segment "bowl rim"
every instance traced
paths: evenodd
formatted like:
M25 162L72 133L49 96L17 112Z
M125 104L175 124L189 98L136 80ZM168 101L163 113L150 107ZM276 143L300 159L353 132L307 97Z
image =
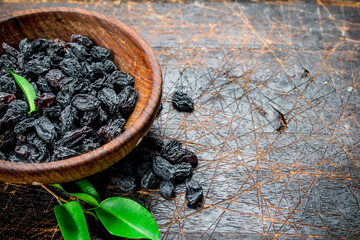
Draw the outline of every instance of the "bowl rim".
M144 38L138 32L119 20L101 13L80 8L58 7L50 7L46 8L40 8L14 12L11 16L0 19L0 23L21 17L35 15L43 13L55 13L68 12L90 16L112 23L118 26L132 38L137 39L137 47L141 48L148 59L150 69L153 82L149 99L144 108L139 114L137 119L116 138L94 150L71 158L50 162L36 163L16 162L12 162L0 159L0 172L4 172L15 171L19 173L27 173L31 172L35 175L49 171L54 171L63 170L65 165L68 168L77 168L90 162L94 161L94 156L98 160L115 149L121 148L131 139L142 133L135 146L139 143L150 128L154 120L153 114L156 115L160 105L162 92L162 75L160 65L156 56L153 50ZM48 184L34 181L31 184L35 185ZM145 109L153 109L152 114L146 113ZM95 172L83 176L76 179L84 178L94 174ZM10 182L9 183L29 184L30 182ZM103 170L120 160L119 159L103 169ZM61 180L58 182L49 182L52 183L61 183L65 181ZM129 153L133 149L130 149L125 155ZM140 121L146 124L141 124Z

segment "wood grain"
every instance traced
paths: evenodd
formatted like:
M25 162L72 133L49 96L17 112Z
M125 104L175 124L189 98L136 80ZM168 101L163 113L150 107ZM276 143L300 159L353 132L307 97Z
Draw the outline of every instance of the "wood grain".
M69 159L54 162L33 164L27 163L16 163L0 160L0 180L11 183L28 184L46 184L67 182L86 177L105 169L117 162L134 148L147 132L151 126L157 113L160 104L162 85L161 70L154 52L142 37L132 29L118 20L93 12L85 10L59 7L24 11L16 13L0 23L0 39L15 47L24 38L31 40L38 38L53 39L58 38L69 42L72 34L79 34L87 36L97 45L110 49L113 55L113 60L119 69L132 75L135 79L135 87L139 95L138 102L125 127L126 129L119 137L97 149L91 152Z

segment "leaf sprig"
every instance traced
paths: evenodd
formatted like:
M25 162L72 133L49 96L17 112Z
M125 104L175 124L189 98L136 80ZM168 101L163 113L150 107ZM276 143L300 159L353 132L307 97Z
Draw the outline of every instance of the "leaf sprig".
M65 240L70 240L74 239L81 240L89 240L90 237L86 223L84 212L94 216L101 221L105 228L112 234L120 237L137 239L139 238L146 239L159 240L160 238L158 227L150 212L145 208L133 200L121 197L111 197L100 202L100 197L96 190L90 182L84 179L71 183L81 191L77 193L71 193L65 190L64 187L59 184L52 185L77 198L85 202L94 207L90 209L85 209L76 201L70 201L56 206L54 210L59 226Z
M35 105L35 101L36 95L35 91L31 84L29 83L27 79L23 77L12 72L12 71L9 67L8 69L9 71L14 78L17 84L21 89L25 95L27 99L29 106L30 111L28 112L29 114L34 111L36 111L38 110Z

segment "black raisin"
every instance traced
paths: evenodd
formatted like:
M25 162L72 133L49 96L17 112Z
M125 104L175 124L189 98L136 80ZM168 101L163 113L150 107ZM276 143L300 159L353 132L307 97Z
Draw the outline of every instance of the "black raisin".
M106 60L104 63L104 71L109 74L116 70L117 68L113 61L110 60Z
M99 108L100 104L100 101L95 97L91 95L85 94L76 94L72 99L72 105L81 111L91 111L96 109Z
M155 156L153 160L153 164L152 168L155 174L162 179L166 181L170 181L174 179L175 175L175 169L173 165L171 164L165 159L159 156Z
M132 112L134 110L137 100L138 96L136 91L135 88L131 87L132 86L127 86L122 90L118 96L119 98L119 105L118 105L120 109L124 114L128 114Z
M174 164L175 172L175 176L176 180L182 181L186 179L191 177L192 175L193 169L190 163L182 162L183 163L179 163L175 165Z
M115 91L119 92L123 89L128 86L134 86L135 81L133 77L130 75L126 73L122 72L118 70L116 70L112 72L112 74L108 77L107 82L107 83L110 87L114 88Z
M64 134L66 132L73 129L74 122L78 117L77 115L78 113L76 109L70 105L69 104L61 113L61 129Z
M92 46L91 53L92 57L97 61L101 61L103 62L110 58L111 53L110 52L109 50L103 47L99 46L94 46L93 48Z
M53 124L47 117L44 116L39 118L34 121L34 125L37 135L43 140L48 143L52 143L55 139L57 136L57 134L55 128Z
M61 70L67 75L73 77L82 77L82 67L78 60L74 58L64 58L60 63Z
M175 196L175 188L173 183L169 181L162 181L160 184L160 191L161 195L167 198L170 198Z
M161 179L155 175L151 169L144 175L144 176L141 180L141 187L145 189L151 189L158 188L160 183Z
M59 146L55 148L53 153L52 160L53 161L65 159L80 155L80 153L72 149L63 146Z
M10 55L14 57L18 57L19 53L20 52L13 47L4 42L3 44L2 42L2 48L5 54L6 54Z
M34 123L35 119L30 117L31 118L26 118L23 120L17 123L14 128L14 132L18 135L23 134L34 129Z
M202 202L203 198L203 190L199 183L194 179L187 179L186 182L186 198L188 201L188 206L190 207L194 207L201 202Z
M82 45L88 48L89 49L93 46L93 42L87 37L82 35L77 34L73 34L71 37L71 42L77 43Z
M72 148L77 145L80 145L84 139L88 137L88 135L92 133L93 131L94 130L90 127L86 126L83 127L75 130L71 130L65 133L63 137L57 141L55 145L58 146L64 146L70 148Z
M90 60L91 55L88 53L86 47L77 43L70 43L68 44L71 51L80 61Z
M119 103L119 98L115 92L115 91L109 88L103 88L98 92L97 97L109 111L110 114L114 114L114 113L117 109L117 107Z
M46 57L40 58L36 58L29 61L25 63L24 67L27 73L31 73L39 75L46 72L50 70L51 59L50 58L45 56Z
M57 69L51 69L45 76L46 81L53 87L56 88L58 87L60 82L65 78L65 76L61 70Z
M0 134L0 148L1 150L5 150L6 148L7 147L12 144L15 138L14 133L13 135L13 131L12 131L8 129L9 130L7 130L3 133Z
M194 103L192 99L186 94L180 91L177 91L173 94L172 99L172 103L176 110L177 109L178 111L187 112L192 112L194 109Z

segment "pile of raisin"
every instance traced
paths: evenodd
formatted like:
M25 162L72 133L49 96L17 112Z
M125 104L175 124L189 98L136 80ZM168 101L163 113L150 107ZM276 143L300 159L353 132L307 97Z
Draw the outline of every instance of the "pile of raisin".
M69 158L93 150L117 137L122 133L126 120L133 110L137 101L138 95L134 87L134 78L128 74L118 70L112 59L111 51L101 46L95 46L89 38L81 35L72 35L70 42L59 40L36 39L32 41L24 38L17 47L2 43L3 54L0 58L0 159L16 162L49 162ZM31 84L36 92L35 105L39 110L29 114L29 108L24 94L9 72L9 68L15 73L26 78Z
M119 162L122 173L122 177L116 177L112 178L113 183L123 192L130 192L140 187L144 189L155 189L159 188L161 195L167 198L174 197L176 184L185 182L186 188L186 196L189 207L196 207L203 201L203 190L199 183L194 178L192 180L193 170L198 164L198 157L191 151L183 147L181 142L175 139L171 140L165 144L162 140L151 135L145 137L143 140L132 152Z

